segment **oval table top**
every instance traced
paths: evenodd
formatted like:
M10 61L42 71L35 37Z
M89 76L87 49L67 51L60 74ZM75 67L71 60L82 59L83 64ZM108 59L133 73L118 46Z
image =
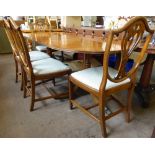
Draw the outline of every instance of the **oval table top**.
M83 53L90 54L100 54L104 52L105 50L106 43L106 39L104 39L100 37L95 37L93 38L90 36L76 35L75 33L57 32L35 32L33 33L24 33L24 36L39 43L47 46L52 49L64 51L71 52ZM111 49L111 51L120 51L121 49L120 41L117 40L113 42Z

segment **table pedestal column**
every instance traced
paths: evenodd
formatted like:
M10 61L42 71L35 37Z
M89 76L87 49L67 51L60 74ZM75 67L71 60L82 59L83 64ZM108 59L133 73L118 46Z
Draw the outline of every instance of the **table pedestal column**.
M91 54L84 54L84 68L87 69L85 68L90 68L91 66L91 61L90 63L91 59Z
M152 85L150 85L150 83L153 67L154 62L155 58L155 54L148 54L145 62L144 65L140 80L140 81L137 86L136 85L135 91L138 96L141 103L143 107L147 107L149 106L148 97L147 98L149 91L150 93L153 89L154 90L155 87Z

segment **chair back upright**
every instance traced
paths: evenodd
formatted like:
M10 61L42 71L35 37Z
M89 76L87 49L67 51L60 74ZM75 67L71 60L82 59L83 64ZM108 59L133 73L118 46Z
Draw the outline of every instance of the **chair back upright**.
M6 33L11 46L13 53L14 56L19 56L18 50L16 44L15 40L11 31L11 28L8 20L4 18L3 20L3 24L4 23L2 27L4 28Z
M34 31L50 31L51 30L51 26L50 19L48 16L41 17L43 18L35 16L34 18L34 22L32 24Z
M132 82L132 80L135 81L135 78L137 69L141 62L143 58L153 35L154 31L149 28L147 21L145 17L135 17L133 18L121 28L116 30L111 30L109 33L107 40L106 47L103 60L103 71L104 69L103 75L102 82L100 86L100 90L102 91L105 90L107 80L109 80L116 83L126 80L128 77ZM120 55L119 61L120 59L119 64L117 70L117 74L113 75L110 75L108 71L109 55L110 57L111 51L110 53L113 44L117 43L119 42L118 46L120 46L119 57ZM125 69L126 66L130 57L134 51L142 42L143 44L141 51L140 51L135 59L133 66L128 72ZM116 36L118 36L121 35L121 39L116 39ZM144 35L146 35L145 38L144 40ZM118 53L117 50L116 53Z
M17 48L19 53L20 58L22 61L23 66L31 75L33 72L32 67L30 59L29 52L26 42L26 41L19 26L17 26L13 19L10 16L8 19L10 24L11 32L14 38L16 45Z

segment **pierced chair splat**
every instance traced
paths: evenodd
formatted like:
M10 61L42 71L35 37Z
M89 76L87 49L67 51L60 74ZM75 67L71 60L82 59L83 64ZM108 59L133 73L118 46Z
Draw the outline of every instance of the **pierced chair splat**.
M103 59L103 66L100 67L90 68L77 72L71 74L69 80L69 94L70 108L73 109L73 106L77 107L86 114L97 121L100 125L103 137L107 137L106 121L112 117L122 112L126 112L126 120L128 123L131 119L130 112L131 114L131 106L133 91L135 86L137 70L142 60L147 49L149 43L153 34L153 32L149 27L145 18L143 17L135 17L125 24L122 28L110 31L106 40L106 45L104 54ZM86 107L82 105L83 104L78 101L76 96L75 98L74 89L75 86L80 88L92 95L97 99L97 103ZM116 41L115 36L121 35L120 42L119 47L120 45L120 50L116 52L120 54L120 59L117 70L108 66L109 62L109 57L112 53L111 50L113 45ZM128 61L130 56L142 40L143 42L143 46L141 50L135 60L133 67L128 71L125 70L125 67ZM118 109L116 109L107 115L105 111L107 103L105 99L109 97L118 103ZM128 90L127 99L127 103L123 104L115 97L114 93L116 93L124 90ZM90 110L97 106L98 108L98 117ZM143 40L143 36L144 32L147 32L146 41Z

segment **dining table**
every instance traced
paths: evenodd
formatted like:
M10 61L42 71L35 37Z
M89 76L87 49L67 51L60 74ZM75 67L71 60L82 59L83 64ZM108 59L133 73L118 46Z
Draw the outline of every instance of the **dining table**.
M89 37L81 35L77 35L76 33L56 32L35 32L31 33L24 33L24 36L27 38L40 44L46 45L49 48L53 50L60 51L70 52L79 53L83 53L84 55L84 68L89 68L91 65L91 57L93 57L93 55L102 54L104 53L106 46L106 39L108 38L98 37ZM120 51L121 49L121 45L120 41L116 39L113 43L111 48L111 52L115 52L116 53Z
M91 57L93 57L93 55L99 54L103 54L105 50L106 44L106 38L100 37L89 37L81 35L77 35L76 33L56 32L34 32L32 33L24 33L24 36L29 39L38 43L45 45L51 49L54 50L70 52L79 53L83 53L84 55L84 68L87 68L91 66ZM137 94L139 99L142 106L143 107L148 107L149 103L149 102L145 96L148 91L148 89L154 90L152 86L150 86L151 74L152 74L153 66L155 58L155 46L154 44L150 44L147 51L146 52L147 56L145 62L143 63L144 65L140 79L135 89L136 94ZM120 51L121 49L121 43L119 39L115 39L115 40L112 45L111 50L112 53L116 53Z

